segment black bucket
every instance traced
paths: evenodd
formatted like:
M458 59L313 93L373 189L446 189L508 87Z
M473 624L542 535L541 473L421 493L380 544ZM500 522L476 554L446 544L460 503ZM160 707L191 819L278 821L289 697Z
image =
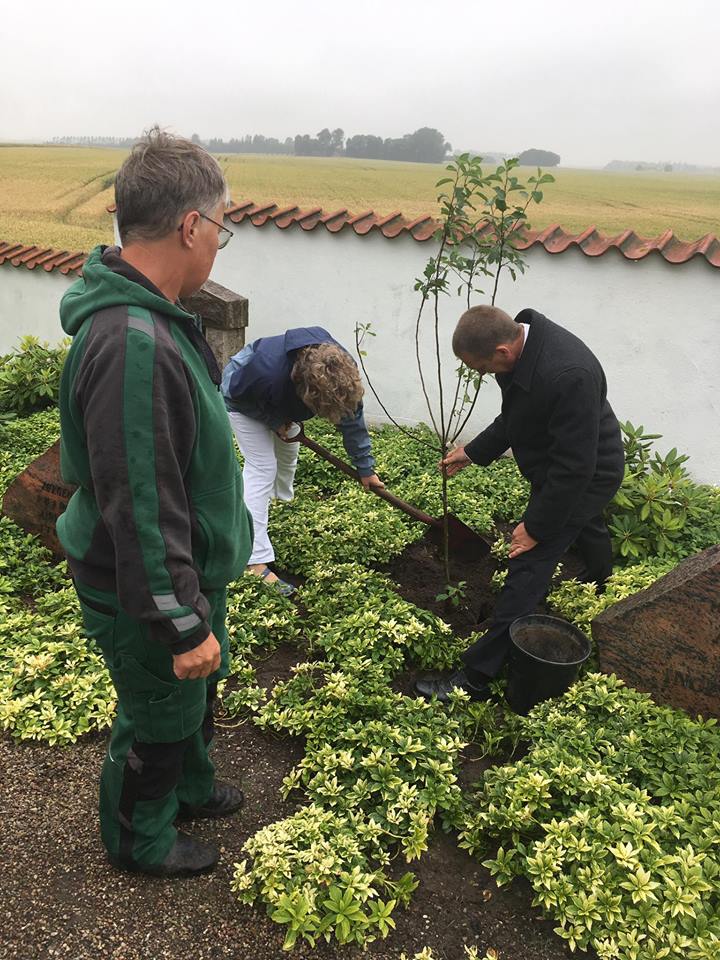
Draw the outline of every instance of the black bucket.
M531 615L514 620L509 629L512 646L506 693L506 699L514 712L524 715L535 705L548 699L559 696L568 690L576 679L579 667L591 654L591 641L579 628L564 620L546 615Z

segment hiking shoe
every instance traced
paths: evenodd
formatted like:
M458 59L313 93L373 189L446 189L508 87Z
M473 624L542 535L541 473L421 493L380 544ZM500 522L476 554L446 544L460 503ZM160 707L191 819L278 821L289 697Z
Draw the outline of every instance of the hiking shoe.
M197 875L211 872L217 865L220 854L218 848L211 844L197 840L179 831L174 845L162 863L155 865L138 865L134 861L124 862L110 855L110 862L117 868L125 871L141 873L159 877L170 878Z
M216 779L211 797L202 806L192 807L188 804L180 803L178 812L177 819L183 821L212 818L220 818L231 815L236 812L243 806L244 800L243 792L232 784Z
M296 588L291 584L279 578L273 581L266 581L267 583L284 597L288 597L295 593ZM269 567L266 567L264 571L260 574L261 579L266 579L272 572Z
M470 681L465 671L461 669L451 673L442 675L436 678L428 677L419 677L415 684L415 692L429 701L434 696L440 703L446 703L451 693L456 689L464 690L473 701L480 701L489 699L491 695L490 689L487 683L476 684Z

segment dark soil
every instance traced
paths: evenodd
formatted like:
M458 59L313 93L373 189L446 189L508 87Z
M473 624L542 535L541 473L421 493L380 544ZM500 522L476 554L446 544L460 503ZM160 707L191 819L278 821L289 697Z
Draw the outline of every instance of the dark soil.
M482 623L491 616L497 594L492 588L491 577L498 567L497 561L490 554L475 562L451 559L450 570L451 583L455 585L464 582L463 595L457 604L439 599L439 595L445 592L445 573L443 560L437 549L426 537L411 544L386 569L398 585L398 591L405 599L438 615L451 625L456 635L463 636L482 628ZM582 560L571 551L563 558L560 579L569 579L577 575L582 566ZM542 603L535 612L540 613L550 612Z
M491 577L497 568L497 561L490 555L474 562L451 561L450 572L452 584L464 583L463 593L457 604L437 598L446 590L444 564L435 546L426 539L422 539L409 545L388 567L389 575L398 583L398 592L407 600L434 613L447 621L458 635L464 636L477 629L477 625L491 615L495 597L491 584Z
M267 917L264 910L241 906L230 889L234 863L243 858L242 844L263 826L293 814L299 802L282 800L279 791L282 780L303 755L304 743L263 733L250 722L219 723L214 756L220 777L243 785L247 802L239 815L222 821L201 821L188 826L193 835L219 844L223 857L211 876L169 881L118 872L106 860L97 829L97 785L105 750L104 737L89 736L70 748L16 743L0 736L0 858L3 894L0 898L0 956L5 960L49 960L63 956L75 960L281 960L284 930ZM531 903L532 891L524 881L499 890L484 867L458 848L454 837L437 832L421 861L408 865L420 882L408 909L395 912L397 928L386 940L369 944L366 950L322 943L313 949L300 943L290 955L298 960L361 960L397 960L431 945L438 960L464 960L463 944L478 946L481 958L492 947L501 960L568 960L572 955ZM490 614L493 596L488 581L495 564L489 559L454 570L452 577L467 581L467 606L447 607L434 599L443 587L442 567L426 544L412 545L390 568L403 596L448 618L458 632L468 633ZM255 666L261 683L268 688L288 676L294 663L303 656L296 649L283 646ZM487 762L467 755L459 779L466 788L479 777Z
M582 659L587 652L587 646L585 642L569 633L563 632L552 626L545 626L536 624L521 627L513 625L513 642L521 649L532 656L548 663L564 664L575 663Z

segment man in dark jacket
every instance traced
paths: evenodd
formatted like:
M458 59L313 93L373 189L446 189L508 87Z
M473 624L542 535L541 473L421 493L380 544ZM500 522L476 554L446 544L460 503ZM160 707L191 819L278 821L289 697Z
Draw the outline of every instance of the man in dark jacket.
M243 573L253 538L232 437L219 388L220 372L196 318L179 301L203 285L228 231L221 225L227 189L218 163L200 147L155 129L133 149L116 178L117 217L123 248L97 247L89 256L81 279L64 295L60 310L63 329L74 338L63 372L60 393L63 477L78 487L58 523L58 535L65 550L80 601L87 637L100 646L117 692L118 708L102 773L100 793L100 832L112 862L120 868L165 876L200 873L215 867L218 849L176 830L174 820L228 815L240 807L243 794L232 785L216 781L208 751L213 731L213 705L218 679L227 674L226 585Z
M530 483L530 498L522 520L513 531L506 579L484 636L463 654L464 667L447 677L420 679L416 688L421 695L446 700L453 688L462 688L475 699L487 697L487 682L501 671L510 650L509 625L517 618L533 613L548 589L552 575L563 554L574 542L585 563L584 579L602 586L612 571L611 541L602 513L623 481L624 453L619 424L607 400L606 378L598 360L581 340L534 310L525 309L514 319L496 307L482 306L469 309L460 319L453 337L453 350L458 358L482 375L493 372L502 392L501 414L470 443L451 452L443 462L450 477L471 464L487 465L511 448L521 473Z

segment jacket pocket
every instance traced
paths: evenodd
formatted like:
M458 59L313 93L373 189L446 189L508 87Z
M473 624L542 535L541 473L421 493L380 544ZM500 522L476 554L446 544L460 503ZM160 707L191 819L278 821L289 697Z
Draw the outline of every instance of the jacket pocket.
M193 499L197 522L201 535L201 542L195 551L195 559L200 572L200 583L202 588L221 589L241 575L250 555L252 544L252 533L248 513L242 498L242 487L240 482L235 482L222 488L196 495Z

